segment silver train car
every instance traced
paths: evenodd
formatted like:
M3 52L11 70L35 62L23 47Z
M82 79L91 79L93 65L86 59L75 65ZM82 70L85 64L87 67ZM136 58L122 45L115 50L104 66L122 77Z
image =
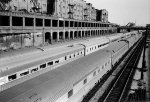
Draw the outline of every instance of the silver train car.
M111 43L106 47L100 50L80 58L80 59L74 61L67 64L61 66L51 71L48 71L43 74L38 75L38 76L26 81L26 82L21 83L1 92L0 91L0 96L1 102L76 102L81 101L84 96L98 81L100 81L104 74L106 74L111 68L121 57L133 44L129 43L132 42L136 43L140 38L139 35L136 41L134 37L137 35L134 35L129 38L122 41L119 40ZM51 67L49 66L44 69L50 69ZM125 40L126 40L130 41L129 42L128 44Z
M44 47L36 49L32 49L32 51L25 52L21 51L20 53L22 54L18 55L12 55L9 57L1 57L0 62L1 63L3 63L0 66L0 91L3 91L16 85L24 82L28 80L38 76L42 74L55 69L67 63L71 62L84 56L88 55L101 49L103 49L108 46L112 43L116 41L120 41L121 40L127 36L126 34L115 34L117 35L113 35L104 37L100 37L96 38L86 39L82 41L77 42L70 45L65 45L60 47L56 47L52 48ZM137 41L139 37L135 36L137 39ZM134 41L133 42L130 46L133 45ZM135 35L137 35L136 32Z

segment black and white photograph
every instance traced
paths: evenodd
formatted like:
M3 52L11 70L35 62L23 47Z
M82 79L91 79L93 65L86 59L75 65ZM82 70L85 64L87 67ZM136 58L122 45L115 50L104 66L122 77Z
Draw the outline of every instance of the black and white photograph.
M150 0L0 0L0 102L150 102Z

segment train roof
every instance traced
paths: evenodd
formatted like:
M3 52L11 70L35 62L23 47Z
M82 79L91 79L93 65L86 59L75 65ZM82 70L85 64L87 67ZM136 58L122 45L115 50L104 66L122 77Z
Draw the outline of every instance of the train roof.
M116 33L118 34L114 35L107 36L107 39L108 37L111 41L125 36L123 33Z
M108 60L110 57L111 56L109 52L102 50L91 54L91 55L86 56L79 59L70 63L60 67L54 70L48 72L44 74L38 76L32 79L20 84L1 92L0 94L0 98L2 102L20 102L21 99L21 102L30 102L40 98L42 101L46 101L43 99L48 99L47 94L51 100L50 102L55 100L62 95L71 90L73 86L72 85L76 83L80 80L84 78L89 74L94 71L95 71L97 65L98 66L104 64L105 61L109 61Z
M20 49L15 50L11 50L7 52L1 52L0 55L0 60L5 59L10 59L12 57L16 57L17 56L18 57L26 55L31 55L37 53L38 53L49 50L49 49L58 48L62 47L67 46L74 43L75 42L79 42L77 41L74 41L70 42L66 42L58 44L50 45L49 46L35 47L28 48L28 47Z
M21 56L17 57L13 57L9 59L5 60L0 60L0 71L1 69L0 73L1 72L0 76L3 76L8 75L17 71L18 71L28 68L30 66L37 65L39 63L51 58L57 58L57 56L64 55L64 57L67 53L76 51L84 48L82 47L84 46L78 45L70 45L72 46L68 46L57 48L59 47L51 49L38 53L33 54L31 55L27 55L20 57Z
M109 46L103 49L106 50L110 51L114 53L116 52L125 45L128 44L124 41L118 41L111 43L110 46ZM113 50L112 51L112 49L113 49Z
M14 57L12 58L17 57L26 56L38 53L49 50L50 49L67 46L73 44L77 44L77 43L86 41L92 39L98 39L96 38L87 38L85 39L80 39L69 42L66 42L58 44L51 45L47 46L37 47L26 48L28 47L24 48L15 50L10 50L6 52L7 51L0 52L0 62L2 60L6 60L11 58Z
M89 39L81 42L79 43L85 45L86 47L96 44L102 44L110 42L108 41L110 40L106 37L99 37L97 38Z

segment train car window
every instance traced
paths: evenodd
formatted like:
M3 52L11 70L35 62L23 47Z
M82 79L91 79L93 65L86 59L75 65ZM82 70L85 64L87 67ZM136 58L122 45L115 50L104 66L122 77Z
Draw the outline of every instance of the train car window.
M77 55L81 55L79 53L79 51Z
M41 66L40 64L40 69L46 68L46 64L42 64Z
M93 74L94 77L96 74L96 70Z
M27 71L22 73L21 72L20 76L24 76L30 73L28 72L30 71Z
M59 63L59 60L58 60L56 61L55 62L55 63Z
M104 69L104 66L102 66L102 69Z
M8 80L11 81L16 79L17 78L17 74L13 74L13 75L8 76Z
M99 74L100 70L100 68L98 71Z
M50 66L53 65L53 61L46 63Z
M67 60L67 56L65 56L65 60Z
M96 45L95 48L96 50Z
M31 73L33 73L39 70L37 69L39 68L35 68L31 70Z
M71 54L70 57L68 58L71 58Z
M75 53L74 56L75 58Z
M107 62L106 61L105 66L107 66Z
M70 98L73 94L73 89L69 91L68 94L68 98Z
M84 79L83 84L86 84L87 83L87 79Z

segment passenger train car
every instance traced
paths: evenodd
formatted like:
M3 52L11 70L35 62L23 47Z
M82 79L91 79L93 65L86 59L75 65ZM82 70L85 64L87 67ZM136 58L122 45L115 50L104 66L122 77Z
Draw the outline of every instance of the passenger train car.
M36 49L33 49L31 53L31 51L27 53L23 53L19 55L8 57L4 57L0 59L0 63L2 63L0 66L0 91L3 91L16 85L21 83L38 76L42 74L57 68L65 64L73 61L84 56L88 55L101 49L103 49L108 46L112 43L118 41L125 41L127 42L126 34L115 34L117 35L113 35L104 37L100 37L96 38L86 39L77 43L76 43L69 45L53 48L52 49L44 47ZM128 47L132 46L135 42L135 38L137 38L136 41L141 37L137 36L134 36L137 35L135 31L134 33L135 35L131 36L132 42L130 45L128 43ZM128 42L131 42L130 38ZM116 62L115 60L113 63Z
M48 71L43 74L41 74L36 77L30 79L25 82L18 84L5 90L1 92L0 93L0 98L2 102L76 102L81 101L84 96L98 81L100 81L104 74L111 70L111 66L113 66L122 56L128 49L129 48L133 46L132 42L130 45L130 41L136 43L141 36L139 35L135 41L135 35L134 35L130 37L132 38L124 38L121 42L121 40L116 41L111 43L106 47L100 50L82 57L79 59L71 62L67 64L61 66L51 71ZM42 69L51 69L51 67L47 66L47 62L46 65L42 65L41 70L42 72ZM85 51L84 47L81 47L80 52L82 51L83 56ZM72 45L75 46L80 46L80 44L78 45ZM43 67L46 66L45 68Z

